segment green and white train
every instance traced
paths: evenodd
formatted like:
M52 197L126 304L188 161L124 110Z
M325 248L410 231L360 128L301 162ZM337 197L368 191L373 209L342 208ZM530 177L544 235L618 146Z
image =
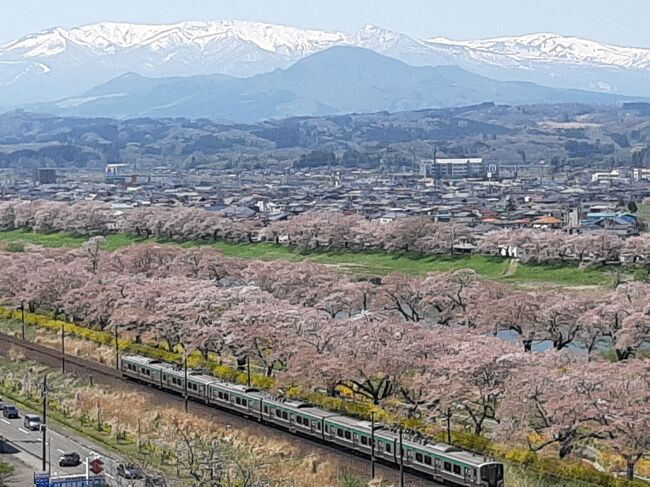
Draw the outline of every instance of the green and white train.
M223 381L207 374L189 369L187 373L187 390L185 369L143 356L127 355L120 358L121 376L145 383L163 390L187 395L191 399L281 427L291 433L307 436L370 456L374 437L374 457L395 467L402 466L433 480L463 486L504 487L504 471L503 464L489 460L483 456L445 444L432 442L407 436L400 439L399 433L379 424L375 424L374 432L370 422L362 421L314 407L306 403L274 397L257 389Z

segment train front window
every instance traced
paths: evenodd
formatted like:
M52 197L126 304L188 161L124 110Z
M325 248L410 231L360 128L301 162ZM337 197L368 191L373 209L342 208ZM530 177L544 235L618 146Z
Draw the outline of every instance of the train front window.
M503 480L503 465L495 463L481 467L481 480L487 482L488 487L496 487L499 481Z

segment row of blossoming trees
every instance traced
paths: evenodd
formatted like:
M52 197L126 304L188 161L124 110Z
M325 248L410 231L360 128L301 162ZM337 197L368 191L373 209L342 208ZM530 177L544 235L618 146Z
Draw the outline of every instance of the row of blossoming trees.
M650 264L650 233L628 239L601 233L570 235L560 231L545 231L529 229L491 231L479 234L475 229L459 224L437 223L426 217L403 218L383 225L356 214L349 215L337 212L309 212L287 220L265 224L258 219L234 220L217 213L189 207L164 208L158 207L140 207L125 211L112 211L109 205L93 202L61 203L42 201L29 202L8 201L0 203L0 230L26 229L41 232L62 231L82 235L105 235L112 232L120 232L143 238L153 237L174 240L222 240L236 242L268 241L287 244L302 249L324 248L337 249L404 251L432 254L453 254L459 243L472 243L479 254L498 256L508 249L517 249L516 254L521 260L542 263L571 262L585 264L610 262L640 264Z
M80 249L68 250L27 247L23 253L0 252L0 293L6 302L61 316L97 330L118 326L135 339L191 349L252 362L276 378L279 386L319 387L333 395L343 385L368 400L403 415L435 422L451 414L479 436L488 428L503 441L568 457L580 446L591 444L624 457L630 477L639 460L650 453L650 360L641 358L650 340L650 286L637 283L619 286L616 290L562 291L538 289L527 291L480 279L468 270L417 277L394 274L381 278L359 278L317 264L249 261L226 257L211 248L182 249L174 246L139 244L111 253L102 250L102 237L94 237ZM604 360L604 350L612 350L616 360Z

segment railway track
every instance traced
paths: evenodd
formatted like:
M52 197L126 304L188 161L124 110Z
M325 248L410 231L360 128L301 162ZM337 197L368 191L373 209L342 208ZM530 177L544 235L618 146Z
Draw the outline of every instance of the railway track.
M6 334L0 332L0 354L5 355L14 347L29 351L28 358L55 368L62 368L65 359L65 372L78 377L83 377L99 383L135 390L150 395L153 405L183 407L185 402L182 397L149 386L124 379L116 369L89 360L66 354L65 357L60 351ZM348 472L367 478L370 467L368 460L353 453L305 437L293 435L279 428L247 419L234 413L191 401L189 401L189 412L209 418L221 426L245 430L250 434L280 441L288 441L303 452L311 451L325 461L335 462ZM378 463L376 467L376 476L399 486L399 473L392 467ZM405 485L409 487L437 487L442 485L406 472L405 477Z

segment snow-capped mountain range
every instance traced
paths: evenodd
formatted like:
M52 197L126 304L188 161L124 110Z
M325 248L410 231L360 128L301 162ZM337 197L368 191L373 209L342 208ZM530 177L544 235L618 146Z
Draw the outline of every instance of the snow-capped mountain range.
M165 25L150 25L104 22L66 30L58 27L26 36L0 47L0 107L52 100L79 94L97 85L129 72L152 77L185 76L203 74L223 74L246 77L286 67L307 56L335 46L349 46L366 48L415 66L455 65L478 74L500 80L529 81L554 87L583 89L639 96L650 96L650 49L618 47L573 37L545 34L474 41L454 41L443 38L421 39L369 25L353 34L332 31L312 30L257 22L224 20L188 22Z

